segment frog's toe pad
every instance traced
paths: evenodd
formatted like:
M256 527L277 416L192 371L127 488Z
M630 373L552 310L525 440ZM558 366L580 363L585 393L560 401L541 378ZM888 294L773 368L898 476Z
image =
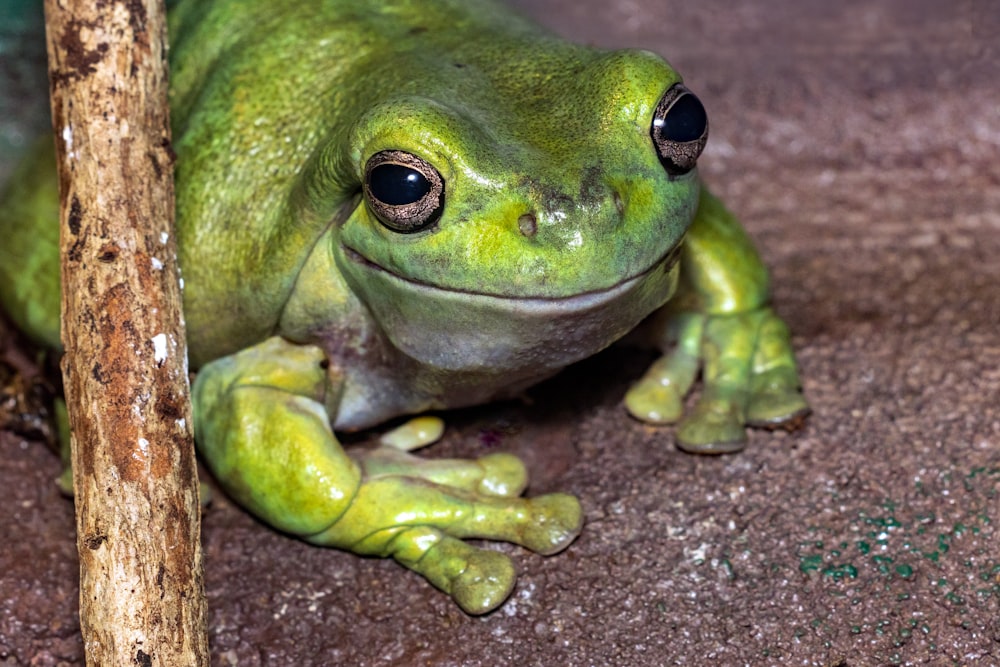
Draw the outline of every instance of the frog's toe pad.
M430 583L451 596L462 609L470 614L483 614L499 606L510 594L516 579L516 571L510 558L502 553L474 547L433 527L419 526L393 533L392 541L393 557L404 566L424 576Z
M412 451L437 442L442 437L444 430L444 421L438 417L427 415L413 418L401 425L384 434L379 440L382 445L392 447L401 451Z
M531 514L526 519L526 524L519 542L531 550L543 555L550 555L560 552L571 544L579 534L583 524L583 514L581 506L577 498L569 494L555 493L535 497L525 501Z
M810 409L801 391L798 375L793 364L782 364L755 375L751 386L747 408L747 425L766 428L785 428L792 430L801 426Z
M483 476L479 486L479 491L485 495L505 497L517 497L527 488L528 474L524 464L519 458L513 455L504 453L496 453L480 457L478 462L483 471Z
M459 606L467 613L474 615L486 613L494 609L505 601L512 590L516 580L516 571L510 559L503 554L488 550L476 549L467 555L466 566L462 572L452 580L450 594Z
M700 454L723 454L741 451L746 446L746 435L743 421L730 412L719 412L699 411L682 421L677 430L676 439L678 447L686 452Z
M790 430L795 430L801 427L811 410L801 392L796 389L775 388L777 389L760 392L754 395L748 406L747 415L747 425L762 428L784 428Z
M56 483L59 490L66 498L73 498L74 494L72 468L67 465L56 479Z
M678 393L674 385L662 383L654 378L645 378L637 383L625 394L625 407L631 415L641 421L652 424L667 424L676 422L681 416L683 409L682 397Z

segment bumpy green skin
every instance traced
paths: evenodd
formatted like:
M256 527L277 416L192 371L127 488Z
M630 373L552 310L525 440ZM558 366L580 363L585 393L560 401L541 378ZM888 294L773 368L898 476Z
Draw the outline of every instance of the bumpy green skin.
M515 457L494 454L475 461L425 461L391 448L347 454L337 442L333 429L362 429L396 416L507 397L614 342L645 320L644 335L668 352L626 396L626 406L637 418L662 423L680 420L678 442L691 451L732 451L742 446L746 424L779 425L806 412L785 327L766 307L767 273L737 221L700 186L695 172L670 178L660 165L648 131L659 97L680 78L661 58L641 51L603 52L561 41L502 8L480 0L413 1L190 0L172 13L172 95L180 259L192 362L202 367L193 392L199 451L230 494L269 523L313 542L396 559L450 594L470 613L486 612L505 600L515 580L508 557L462 543L468 537L513 541L541 553L555 553L573 541L581 526L580 505L563 493L522 499L526 471ZM50 151L38 151L18 172L0 208L0 297L19 325L53 347L58 345L58 271L55 178ZM433 164L445 180L445 213L430 230L404 235L387 230L360 197L365 161L385 148L408 151ZM683 398L701 368L705 384L699 403L682 419ZM525 213L536 217L536 233L524 233L517 222ZM666 260L679 247L679 268Z

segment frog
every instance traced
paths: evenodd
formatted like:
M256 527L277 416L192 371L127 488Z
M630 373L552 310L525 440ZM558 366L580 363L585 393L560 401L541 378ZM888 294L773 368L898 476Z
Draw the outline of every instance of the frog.
M475 459L432 459L412 451L439 438L440 428L418 416L516 397L526 389L626 338L654 347L660 356L623 397L626 411L643 423L674 426L674 442L688 453L717 454L742 450L748 427L795 427L808 412L788 328L769 305L769 275L742 224L701 181L696 164L707 143L709 124L704 104L663 57L642 49L599 49L567 41L493 0L182 0L170 9L170 97L178 253L191 366L194 431L199 454L225 493L266 523L306 542L397 561L446 593L468 614L486 614L507 600L517 580L513 555L468 540L506 541L547 556L568 548L583 528L583 509L575 495L555 492L525 497L529 474L520 458L495 450ZM50 140L21 163L0 200L0 302L16 324L38 342L59 350L58 186ZM344 447L342 436L406 418L415 418L374 447ZM687 397L700 378L697 400Z

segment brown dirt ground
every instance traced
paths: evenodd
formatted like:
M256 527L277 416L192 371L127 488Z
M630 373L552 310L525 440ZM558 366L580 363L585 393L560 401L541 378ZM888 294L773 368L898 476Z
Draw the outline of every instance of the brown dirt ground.
M807 394L815 410L805 429L795 434L755 432L745 453L717 458L691 457L673 448L670 429L645 427L623 414L620 396L651 357L615 349L531 391L531 404L502 404L451 415L446 439L427 454L474 456L500 447L524 455L534 473L533 493L560 488L580 496L588 521L582 536L566 553L546 559L506 545L522 572L509 603L485 618L470 618L420 579L395 564L307 546L262 526L221 496L205 515L204 536L214 662L221 665L819 665L1000 665L1000 251L1000 5L984 0L944 3L931 0L748 2L663 3L652 0L518 2L525 10L567 36L601 45L646 47L668 55L708 106L714 132L702 167L708 182L742 215L773 271L775 304L794 332ZM81 662L72 509L51 484L59 465L44 446L1 432L0 664L59 665Z

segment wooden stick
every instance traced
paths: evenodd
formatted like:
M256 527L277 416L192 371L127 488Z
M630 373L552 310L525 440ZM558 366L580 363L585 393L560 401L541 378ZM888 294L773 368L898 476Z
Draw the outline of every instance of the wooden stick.
M190 413L187 359L173 225L173 165L167 105L166 25L162 0L45 0L52 107L60 181L61 211L63 372L72 433L74 487L81 572L81 624L88 665L208 665L206 606L201 569L200 512Z

